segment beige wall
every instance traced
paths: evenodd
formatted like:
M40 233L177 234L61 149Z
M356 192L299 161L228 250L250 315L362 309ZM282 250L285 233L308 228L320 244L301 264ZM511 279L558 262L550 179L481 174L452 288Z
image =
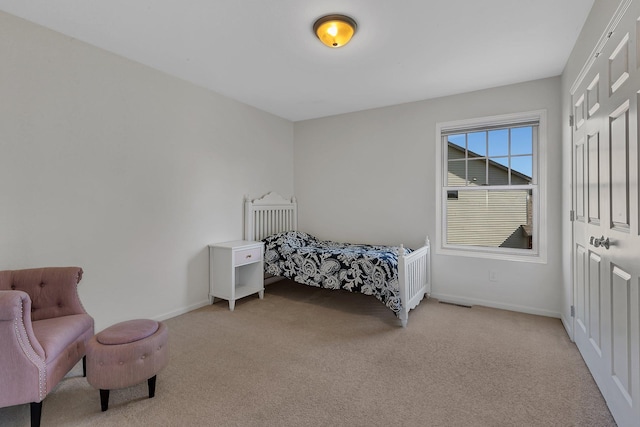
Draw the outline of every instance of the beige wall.
M548 118L547 153L547 183L559 183L561 178L560 77L536 81L448 97L294 123L295 189L300 211L300 228L324 238L369 243L405 244L411 248L421 245L427 233L434 240L436 233L436 202L435 173L437 162L435 144L440 143L436 133L436 123L513 113L546 109ZM548 243L548 260L546 264L474 258L433 254L433 296L453 301L498 307L559 317L562 282L560 233L561 229L561 188L556 185L549 185L547 199L548 233L543 237ZM489 271L495 271L497 280L489 281Z
M292 123L130 61L0 12L0 270L51 265L79 265L86 271L79 291L86 308L95 317L98 330L116 321L139 317L164 318L188 310L208 302L208 243L242 238L242 195L258 196L272 189L286 195L293 192L293 127Z

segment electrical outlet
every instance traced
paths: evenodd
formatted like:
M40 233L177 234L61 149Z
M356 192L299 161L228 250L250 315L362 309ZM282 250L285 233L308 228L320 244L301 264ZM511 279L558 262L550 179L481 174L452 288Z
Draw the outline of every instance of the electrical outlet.
M497 272L494 270L490 270L489 273L489 280L493 282L496 282L498 280L497 276Z

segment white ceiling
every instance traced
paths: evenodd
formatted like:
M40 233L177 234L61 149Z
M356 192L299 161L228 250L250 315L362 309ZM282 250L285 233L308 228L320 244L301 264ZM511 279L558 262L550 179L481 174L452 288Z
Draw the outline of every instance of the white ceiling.
M560 75L594 0L212 0L0 0L0 10L10 13L178 77L287 119L295 121L409 102ZM345 13L357 21L359 29L349 45L338 49L327 48L316 39L311 28L316 18L329 13Z

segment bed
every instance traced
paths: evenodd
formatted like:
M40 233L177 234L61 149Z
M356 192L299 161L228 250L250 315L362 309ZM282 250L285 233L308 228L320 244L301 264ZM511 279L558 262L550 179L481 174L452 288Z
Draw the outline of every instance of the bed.
M307 285L331 289L342 289L374 296L400 318L403 328L407 326L409 311L417 306L431 292L430 279L430 244L427 236L424 246L414 250L398 246L364 245L328 241L298 230L297 221L297 203L295 198L286 199L275 193L269 193L261 198L252 200L245 197L245 214L244 231L245 240L265 241L264 263L267 283L285 278Z

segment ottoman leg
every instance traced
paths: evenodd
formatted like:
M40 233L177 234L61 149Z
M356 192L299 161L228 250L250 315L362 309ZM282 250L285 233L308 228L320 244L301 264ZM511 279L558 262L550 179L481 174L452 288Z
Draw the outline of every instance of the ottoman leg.
M109 392L111 392L107 389L100 389L101 410L101 411L105 412L108 408L109 398Z
M152 376L154 377L148 379L149 398L153 398L155 394L156 379L156 375Z
M86 377L86 354L82 359L83 376L84 377Z

